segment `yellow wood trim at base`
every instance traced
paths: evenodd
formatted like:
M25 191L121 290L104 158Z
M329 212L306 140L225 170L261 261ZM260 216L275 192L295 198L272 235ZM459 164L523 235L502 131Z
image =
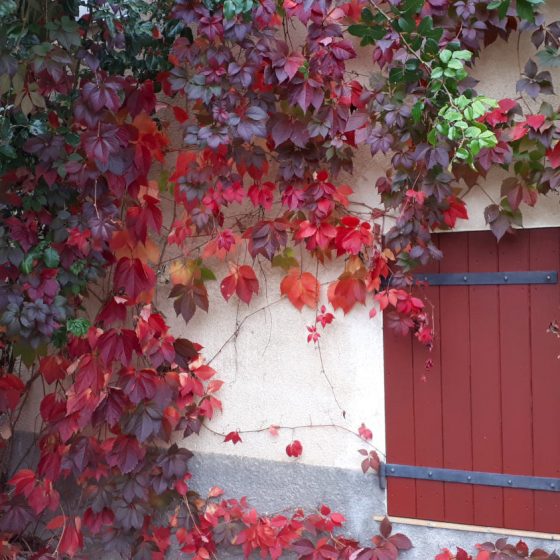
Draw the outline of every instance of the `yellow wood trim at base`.
M553 534L541 532L516 530L492 527L486 527L445 522L433 521L419 519L396 517L390 517L391 522L395 523L434 528L464 531L468 532L489 533L512 536L560 541L560 534ZM375 521L381 521L385 516L374 516Z

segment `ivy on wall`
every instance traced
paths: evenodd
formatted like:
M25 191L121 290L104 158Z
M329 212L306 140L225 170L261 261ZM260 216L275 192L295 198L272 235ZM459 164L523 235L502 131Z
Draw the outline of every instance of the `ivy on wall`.
M485 210L486 221L499 239L521 221L521 209L559 186L560 149L556 109L545 101L535 113L531 101L553 93L551 73L540 66L559 66L560 23L546 23L538 11L542 0L389 0L385 1L233 0L63 0L6 0L0 7L0 347L0 525L2 554L43 559L119 552L123 558L164 558L173 536L184 553L200 560L215 556L218 545L229 544L276 559L288 549L303 559L393 559L411 546L405 535L392 535L388 520L368 548L335 534L345 519L325 506L310 514L260 516L243 500L224 500L216 487L204 498L189 490L189 451L174 442L197 432L222 409L217 394L221 386L194 341L174 337L154 298L159 279L170 280L174 311L186 321L209 308L207 283L216 280L217 262L226 260L229 273L219 281L222 296L249 304L260 288L255 268L266 262L284 271L278 291L298 309L315 309L315 323L308 328L308 341L315 343L334 318L330 308L348 313L359 304L388 314L389 325L429 346L434 338L424 302L410 293L412 269L442 255L430 238L434 230L451 228L468 214L460 193L476 184L495 166L507 170L500 199ZM538 54L528 61L517 84L518 98L497 100L479 95L469 72L485 46L518 30L530 33ZM40 457L36 470L24 469L12 458L13 436L32 389L42 391L36 446ZM379 207L358 199L344 181L359 147L388 158L387 172L370 186L382 198ZM322 302L318 266L338 258L345 268ZM528 557L528 550L482 548L477 558ZM360 76L348 66L360 51L372 58L371 76ZM60 501L60 483L68 478L76 484L79 498L73 506ZM378 468L378 454L362 449L364 471ZM295 439L285 451L292 458L302 455L302 443ZM372 434L363 424L355 434L368 443ZM231 432L225 441L241 442L240 432ZM303 255L311 256L314 266L306 270ZM305 35L292 38L295 24ZM180 142L170 131L179 124ZM96 312L87 320L86 304Z

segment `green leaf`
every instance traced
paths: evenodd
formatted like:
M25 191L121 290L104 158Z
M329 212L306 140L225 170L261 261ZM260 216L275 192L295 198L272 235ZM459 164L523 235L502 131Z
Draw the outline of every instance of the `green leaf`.
M416 15L416 13L420 11L424 4L424 0L405 0L402 6L403 12L400 13L406 12L407 14Z
M451 59L448 63L448 68L450 68L456 70L462 70L463 68L463 63L459 60L455 59Z
M460 159L468 159L469 157L469 153L467 149L463 148L459 148L456 152L455 156Z
M520 19L535 23L534 22L535 20L534 8L532 4L529 0L517 0L517 13Z
M80 137L78 134L74 133L69 133L65 135L65 139L68 144L75 147L79 145L80 143Z
M536 55L541 63L546 66L555 68L560 67L560 50L549 46L540 51Z
M480 129L474 126L472 126L467 128L464 132L465 136L468 138L475 138L479 137L481 133Z
M510 6L511 0L494 0L488 4L487 9L497 9L497 12L500 19L506 17L509 6Z
M30 344L26 343L15 343L13 349L14 355L20 356L24 364L29 367L32 366L35 361L39 356L46 355L47 351L47 346L45 345L40 346L35 350Z
M436 55L439 51L439 46L438 42L439 38L435 41L434 38L430 38L425 41L423 52L422 55L423 59L430 58Z
M428 36L428 33L433 30L433 22L432 18L430 16L423 18L419 26L418 27L418 31L421 35L426 36Z
M1 145L0 148L0 155L1 155L9 159L14 159L17 157L17 153L13 146L9 145Z
M15 0L2 0L2 3L0 3L0 17L5 17L9 15L11 15L15 13L18 5Z
M443 49L441 52L439 57L441 61L445 63L446 64L450 61L453 53L449 50L447 49Z
M448 108L450 109L446 110L444 114L442 115L444 119L451 122L456 121L462 119L462 116L460 112L453 108Z
M443 77L443 68L439 67L437 67L433 69L431 73L431 78L434 79L441 79L439 78Z
M474 140L469 143L469 148L473 156L475 156L479 154L481 148L480 141L478 140Z
M25 274L30 274L33 269L33 266L35 258L35 253L31 252L26 255L22 261L20 266L20 270Z
M480 101L476 99L473 102L472 106L473 112L473 120L478 118L485 114L486 112L486 106Z
M232 19L236 14L236 8L234 2L231 0L225 0L223 4L223 11L225 19Z
M461 50L453 52L452 58L461 60L470 61L472 58L472 54L470 51L466 50Z
M406 16L402 16L404 17L399 18L397 24L399 29L404 32L410 32L408 33L415 31L416 27L414 21L412 17Z
M275 255L272 260L272 267L279 267L287 271L291 268L299 266L299 262L294 256L294 252L292 248L287 247L284 251L280 254Z
M435 146L437 143L437 133L435 129L433 129L428 133L427 138L428 142L432 145Z
M86 335L91 325L89 321L85 318L76 318L74 319L69 319L66 324L66 330L75 336L81 337Z
M369 27L365 25L359 24L353 24L348 27L347 30L351 35L359 37L365 37L369 32Z
M70 267L70 272L76 276L78 276L82 273L86 266L86 261L82 259L74 262Z
M367 23L370 23L374 21L374 17L372 11L368 8L364 8L361 13L361 20Z
M56 250L49 246L43 253L43 260L47 268L57 268L60 262L60 258L59 254Z
M209 281L216 280L216 277L214 273L211 269L205 267L201 267L200 269L202 281Z
M424 103L420 101L418 101L413 107L411 112L414 124L418 124L421 120L424 108Z

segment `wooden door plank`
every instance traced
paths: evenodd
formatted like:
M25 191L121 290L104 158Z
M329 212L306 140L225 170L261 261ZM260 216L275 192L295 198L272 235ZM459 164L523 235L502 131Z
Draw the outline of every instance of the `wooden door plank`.
M533 405L534 471L535 476L560 477L560 363L557 357L560 352L560 340L546 330L553 320L560 320L560 287L556 285L531 285L530 291ZM530 231L530 264L532 270L560 270L560 228L548 228ZM535 531L560 533L560 493L535 492Z
M387 327L385 320L384 327L385 390L387 462L415 465L414 400L412 351L412 335L404 337L393 332ZM387 485L388 515L416 517L416 482L413 480L388 478Z
M424 466L439 467L443 466L441 374L440 343L436 344L431 352L414 338L413 345L413 366L415 421L415 447L416 465ZM417 517L424 519L439 520L445 520L444 495L444 483L417 480L416 487ZM433 312L433 319L436 332L439 332L440 287L421 287L416 290L417 295L424 299L429 313ZM433 262L421 270L427 273L438 272L439 266L437 262ZM431 360L433 366L427 370L426 364L427 360Z
M472 470L471 403L470 370L469 288L461 286L450 286L440 288L440 300L439 304L440 324L442 384L443 450L444 457L444 467L454 469ZM474 521L473 504L473 488L468 485L445 483L445 521L470 524ZM443 273L468 272L469 233L440 234L440 247L444 255L440 268Z
M497 286L471 286L470 291L470 363L471 367L473 471L502 472L501 376L500 371L499 332L500 327L498 290ZM474 525L503 527L503 489L475 485L474 490ZM469 233L469 272L498 271L498 247L494 235L487 231Z
M533 474L532 401L530 315L529 286L524 285L499 286L500 320L500 351L501 367L503 467L505 473L529 475ZM533 491L504 489L504 526L508 528L530 530L534 530L534 504ZM505 236L500 242L498 247L499 271L529 270L529 232L519 230L515 235Z

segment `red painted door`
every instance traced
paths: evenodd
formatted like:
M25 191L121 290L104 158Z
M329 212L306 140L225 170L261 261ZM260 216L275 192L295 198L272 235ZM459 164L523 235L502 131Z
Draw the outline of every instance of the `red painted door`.
M433 286L417 289L433 308L436 343L431 353L409 337L402 337L384 329L387 444L387 463L560 478L560 340L546 331L551 322L560 318L560 286L556 284ZM387 478L389 515L513 529L560 533L560 493L409 479ZM451 273L560 270L560 228L548 228L519 231L497 243L490 232L448 233L437 236L445 258L425 272ZM431 360L433 367L426 369L426 360Z

